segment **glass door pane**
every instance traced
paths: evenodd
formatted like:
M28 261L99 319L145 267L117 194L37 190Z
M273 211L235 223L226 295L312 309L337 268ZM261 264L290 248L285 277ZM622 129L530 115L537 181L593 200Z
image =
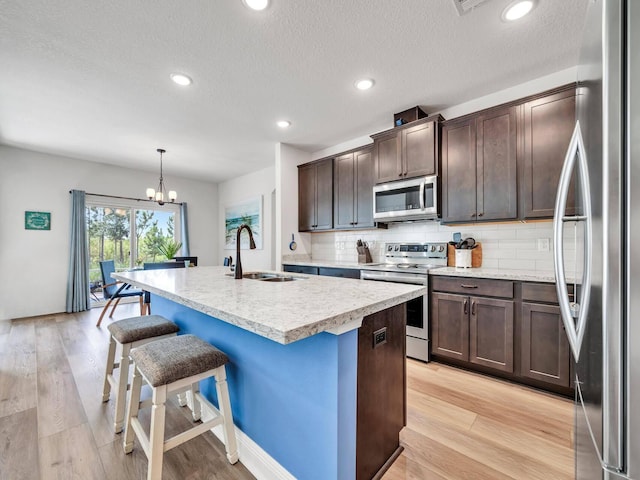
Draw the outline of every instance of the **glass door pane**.
M87 206L86 210L89 256L89 277L92 302L103 300L101 285L102 280L99 261L114 260L117 272L131 267L130 237L131 209L121 207L99 206Z
M134 262L136 266L141 266L146 262L159 262L169 260L158 250L162 245L175 239L175 213L164 210L135 210L135 228L136 236Z

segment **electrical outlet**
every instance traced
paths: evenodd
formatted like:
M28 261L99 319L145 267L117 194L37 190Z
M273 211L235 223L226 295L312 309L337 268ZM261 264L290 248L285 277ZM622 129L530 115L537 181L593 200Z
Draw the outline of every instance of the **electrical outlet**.
M538 238L537 241L537 250L541 252L548 252L550 249L550 239L548 238Z
M373 332L373 348L377 348L377 347L386 343L387 341L387 327L382 327L382 328Z

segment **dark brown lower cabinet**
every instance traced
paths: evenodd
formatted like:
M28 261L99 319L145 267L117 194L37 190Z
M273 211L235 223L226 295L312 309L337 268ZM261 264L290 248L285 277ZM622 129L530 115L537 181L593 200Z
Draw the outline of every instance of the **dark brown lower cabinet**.
M464 361L469 361L469 321L468 316L469 302L467 296L441 293L435 293L431 295L432 305L431 309L432 347L432 353L446 357Z
M365 317L358 333L357 411L356 456L356 480L368 480L374 477L391 457L399 453L399 433L406 423L406 393L405 344L406 304L402 304Z
M513 332L514 326L514 301L441 293L433 293L432 298L432 354L469 362L507 372L513 372L514 364Z
M570 350L561 318L554 284L459 277L433 276L431 280L431 354L435 360L497 376L572 397L572 368ZM569 294L573 295L573 286L568 286Z
M514 372L514 301L506 300L470 297L470 325L469 360L473 363L510 373Z
M522 320L521 341L521 376L544 382L566 387L570 387L570 363L569 346L563 326L559 306L530 303L524 302L521 309Z

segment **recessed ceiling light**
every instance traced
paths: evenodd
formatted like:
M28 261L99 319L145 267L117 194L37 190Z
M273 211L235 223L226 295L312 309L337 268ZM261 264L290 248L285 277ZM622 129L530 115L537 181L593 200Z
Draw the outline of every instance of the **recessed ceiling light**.
M374 83L374 79L361 79L357 81L356 80L355 86L360 90L367 90L373 87Z
M192 84L193 83L191 78L187 75L174 73L170 75L170 78L177 84L183 86L187 86Z
M269 0L243 0L243 3L248 7L254 10L260 11L265 9L268 5L269 4Z
M535 0L517 0L510 3L503 11L501 16L503 21L513 21L521 18L531 12L531 11L535 5Z
M291 126L291 122L286 120L281 120L277 122L277 126L284 129L285 128L287 128Z

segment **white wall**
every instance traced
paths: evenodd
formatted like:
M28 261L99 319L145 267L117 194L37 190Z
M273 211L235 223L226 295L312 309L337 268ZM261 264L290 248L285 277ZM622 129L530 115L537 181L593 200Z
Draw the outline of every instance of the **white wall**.
M85 192L143 198L146 187L157 185L157 174L45 154L0 145L0 257L3 273L0 291L0 320L60 312L65 310L69 252L70 189L86 190ZM169 176L167 180L170 187L178 192L178 200L188 202L191 255L199 256L199 265L216 265L218 258L218 228L217 185L209 183ZM51 211L51 231L24 230L24 211Z
M297 166L311 161L311 155L289 145L280 143L276 145L275 158L276 190L276 246L275 250L276 268L280 270L282 257L295 252L288 250L292 234L295 235L297 246L295 253L299 255L311 255L311 233L298 233L298 175Z
M253 250L243 249L241 255L243 270L248 271L252 269L273 269L274 261L272 249L274 241L274 226L272 193L275 188L275 165L267 168L218 184L218 198L220 225L218 236L218 264L222 264L222 258L231 255L236 263L235 242L232 249L225 249L224 212L225 207L258 196L262 196L263 204L263 236L262 248Z

